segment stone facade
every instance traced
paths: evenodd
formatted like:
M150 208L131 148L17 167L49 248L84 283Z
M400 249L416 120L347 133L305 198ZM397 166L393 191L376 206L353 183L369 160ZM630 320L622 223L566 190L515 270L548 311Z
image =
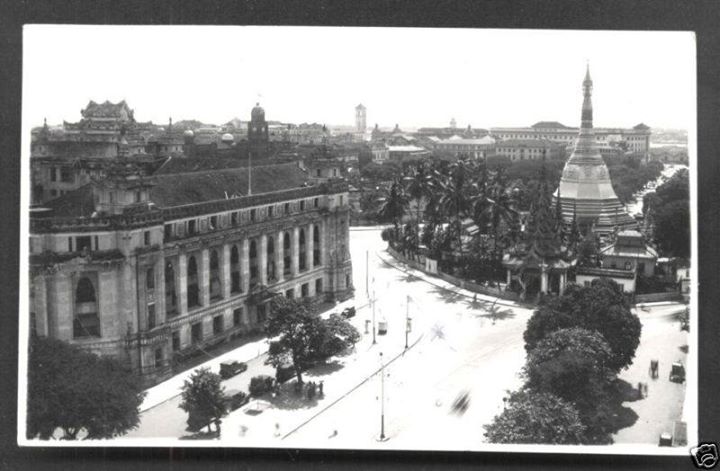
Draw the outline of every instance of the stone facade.
M124 178L94 186L91 197L97 203L95 215L69 215L58 206L42 217L31 217L31 313L31 330L38 335L55 337L102 355L111 355L129 363L151 385L170 376L174 365L197 349L205 349L231 337L261 330L269 313L267 303L276 294L298 297L320 296L328 300L348 298L352 293L352 269L349 253L349 212L347 184L336 180L313 186L287 188L226 199L205 200L176 206L148 204L161 194L152 179ZM98 211L113 192L116 205L126 204L125 209Z

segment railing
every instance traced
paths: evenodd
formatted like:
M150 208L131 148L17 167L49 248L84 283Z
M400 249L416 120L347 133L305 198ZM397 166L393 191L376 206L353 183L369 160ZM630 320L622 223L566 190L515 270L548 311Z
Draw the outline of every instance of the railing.
M126 340L129 346L133 346L142 345L140 346L152 345L164 342L167 342L170 335L170 329L169 325L165 324L146 331L142 331L135 334L131 334L126 337Z

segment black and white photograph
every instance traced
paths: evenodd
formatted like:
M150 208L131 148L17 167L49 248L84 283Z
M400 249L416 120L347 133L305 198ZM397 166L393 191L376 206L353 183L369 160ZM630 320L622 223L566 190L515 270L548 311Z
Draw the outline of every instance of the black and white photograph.
M433 451L515 451L686 456L698 443L696 40L693 32L390 27L33 25L23 27L18 419L17 442L24 447L202 447Z

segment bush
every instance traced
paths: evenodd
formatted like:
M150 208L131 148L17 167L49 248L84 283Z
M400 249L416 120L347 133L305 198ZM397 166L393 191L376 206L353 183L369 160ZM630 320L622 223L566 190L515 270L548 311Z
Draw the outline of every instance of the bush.
M256 397L260 396L266 393L271 391L274 387L275 383L275 379L270 376L266 375L259 375L252 378L251 379L249 387L249 391L251 396Z

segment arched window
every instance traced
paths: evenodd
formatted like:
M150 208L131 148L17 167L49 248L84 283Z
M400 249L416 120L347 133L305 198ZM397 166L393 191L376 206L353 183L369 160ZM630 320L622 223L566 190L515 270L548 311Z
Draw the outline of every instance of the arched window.
M146 289L149 290L153 290L155 285L154 273L154 269L152 267L147 269L146 274Z
M250 277L250 283L251 287L255 285L258 281L257 250L257 245L255 240L250 240L249 253Z
M239 250L237 245L233 245L231 249L230 261L231 271L231 293L238 293L242 291L241 278L241 272Z
M318 225L314 225L312 229L313 233L313 266L318 266L321 264L320 255L321 251L320 240L320 231Z
M210 298L213 300L222 299L222 290L220 277L219 264L219 258L218 254L216 250L210 250Z
M197 268L197 264L194 256L190 256L188 260L187 271L187 301L188 307L195 307L200 305L198 279Z
M97 299L95 289L90 279L86 277L81 277L77 284L75 292L75 307L73 327L73 338L94 337L100 337L100 323L97 306Z
M177 315L177 299L175 285L175 274L172 262L168 261L165 267L165 271L164 275L165 279L165 295L166 301L165 305L166 311L166 317L172 317Z
M283 239L283 273L287 278L291 273L291 241L289 232L284 232Z
M274 238L272 236L268 236L267 241L267 249L266 253L267 265L267 273L266 273L268 281L273 281L276 279L275 272L276 271L274 254L275 254L274 242Z
M306 258L306 245L305 230L301 228L299 232L299 270L302 271L307 269Z

